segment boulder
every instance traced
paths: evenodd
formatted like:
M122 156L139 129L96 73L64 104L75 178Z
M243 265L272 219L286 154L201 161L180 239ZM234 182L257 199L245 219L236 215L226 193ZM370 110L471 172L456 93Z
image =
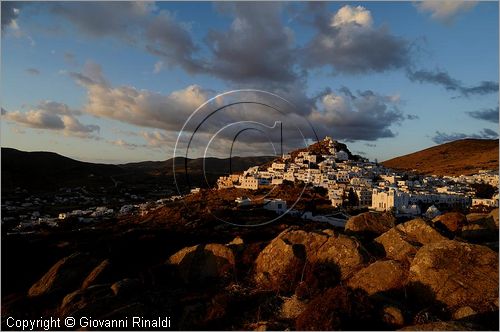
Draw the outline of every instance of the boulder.
M376 323L376 319L374 307L365 293L359 290L354 290L341 286L328 289L324 292L309 302L304 311L296 318L295 330L306 331L359 330L376 330L381 328Z
M395 260L403 262L411 262L419 247L426 244L444 240L447 239L430 226L422 219L417 218L398 225L392 228L374 240L375 244L379 245L384 249L386 257Z
M456 310L453 314L453 319L458 320L472 316L473 316L477 314L477 312L472 309L472 308L468 306L464 306Z
M108 276L110 272L110 262L107 258L100 263L100 264L95 267L85 279L82 283L81 289L85 289L94 284L98 284L103 283L106 278L107 274Z
M335 265L338 270L341 279L346 279L362 266L365 260L364 250L356 239L340 234L331 235L320 232L307 232L300 230L285 230L262 250L255 262L254 280L259 287L273 289L279 289L287 291L293 290L295 286L303 277L305 264L328 264Z
M304 310L306 307L306 303L298 299L296 295L292 295L294 296L288 298L284 298L284 300L281 306L280 316L285 319L294 319L298 317Z
M345 231L347 234L367 236L372 238L382 234L390 229L395 226L396 219L392 214L386 213L384 214L372 212L366 212L349 218L345 226Z
M34 284L31 287L28 292L29 297L39 296L55 292L68 291L79 288L83 280L92 268L93 260L89 259L88 255L80 253L75 253L60 260L50 268L42 278Z
M498 230L492 230L485 220L481 220L481 221L463 226L460 233L461 238L465 239L471 242L479 242L492 241L498 238Z
M466 215L467 222L470 223L482 223L486 221L487 219L491 219L490 218L489 214L485 213L470 213Z
M404 316L402 312L399 308L396 307L391 305L388 305L383 307L382 311L383 315L382 319L384 323L391 327L400 327L404 325L405 323Z
M409 326L400 329L400 331L471 331L478 330L478 326L470 323L451 321L446 322L442 321L433 322Z
M401 289L407 284L407 272L399 262L392 260L385 261L378 261L357 272L348 282L348 286L355 289L359 288L365 291L370 295L386 291L397 289Z
M494 223L497 230L499 229L499 209L497 208L493 210L492 210L489 215L493 220Z
M85 289L80 289L66 295L63 299L58 311L58 315L62 317L73 316L83 316L87 315L95 317L108 312L112 307L118 303L111 290L109 285L104 284L100 285L92 285Z
M216 278L228 277L234 275L235 269L235 260L233 252L230 248L221 244L208 244L204 245L198 245L184 248L174 254L168 259L168 263L175 266L180 277L188 282L201 282Z
M461 228L461 227L467 223L467 219L465 215L461 213L455 212L448 212L433 219L432 221L443 226L449 231L453 233L454 233L458 232Z
M468 306L479 313L498 309L498 254L487 247L450 240L446 240L423 246L418 252L412 262L410 269L410 279L412 292L420 302L431 304L437 302L445 304L451 312L464 306Z
M140 290L141 286L139 279L126 278L113 283L110 287L114 295L119 296L128 296L133 294L137 294L138 290Z
M478 242L493 241L498 239L498 229L497 222L495 222L495 212L491 211L493 212L489 214L481 213L472 213L467 215L468 224L462 227L460 235L465 239L472 242Z

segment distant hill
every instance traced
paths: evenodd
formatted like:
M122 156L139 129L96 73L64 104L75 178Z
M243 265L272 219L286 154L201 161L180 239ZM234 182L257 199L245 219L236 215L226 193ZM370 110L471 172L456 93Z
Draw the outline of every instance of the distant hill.
M9 148L1 148L1 162L2 190L10 190L19 187L27 189L44 190L56 189L62 187L74 187L78 186L97 187L104 187L113 186L117 183L144 185L154 183L160 183L174 186L173 175L172 159L164 161L149 161L114 165L84 162L75 160L52 152L27 152ZM229 174L229 159L206 158L205 163L206 174L209 181L213 183L218 176ZM262 164L275 158L268 156L260 157L232 157L232 172L242 171L251 166ZM203 179L203 158L189 159L187 164L191 185L199 185ZM184 158L176 158L176 172L184 173ZM184 175L177 180L182 184Z
M463 175L470 175L476 173L480 170L498 170L499 166L499 140L471 139L465 139L451 142L385 161L382 163L384 166L398 170L414 170L421 174L451 175L450 176L465 174Z

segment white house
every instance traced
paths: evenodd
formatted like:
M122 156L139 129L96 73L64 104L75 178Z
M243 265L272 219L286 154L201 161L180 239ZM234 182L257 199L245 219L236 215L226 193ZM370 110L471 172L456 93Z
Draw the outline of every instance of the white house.
M287 205L286 201L279 199L264 199L264 209L273 211L279 214L284 214L287 210Z

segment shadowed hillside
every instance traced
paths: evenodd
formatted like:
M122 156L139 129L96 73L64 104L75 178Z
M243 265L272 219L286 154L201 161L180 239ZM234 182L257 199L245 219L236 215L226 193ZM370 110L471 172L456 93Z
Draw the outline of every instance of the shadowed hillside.
M499 157L499 140L465 139L451 142L385 161L382 164L387 167L399 170L415 170L419 173L424 174L449 175L468 175L476 173L480 170L485 170L498 169Z
M173 187L173 180L174 176L172 158L165 161L149 161L116 165L92 163L79 161L51 152L27 152L9 148L1 148L2 190L9 190L19 187L29 189L49 190L64 187L84 186L89 187L103 187L114 186L118 183L131 184L163 183ZM229 174L229 159L206 158L205 163L201 157L197 159L188 159L187 166L192 186L204 183L203 168L209 182L212 186L218 176ZM266 156L259 156L255 157L232 157L232 172L242 171L251 166L262 164L275 158ZM185 158L176 158L176 172L184 173ZM185 176L181 176L178 180L182 184Z

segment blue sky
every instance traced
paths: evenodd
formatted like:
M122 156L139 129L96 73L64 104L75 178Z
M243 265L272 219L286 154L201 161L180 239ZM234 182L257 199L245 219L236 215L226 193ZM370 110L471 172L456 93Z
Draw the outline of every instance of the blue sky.
M303 3L213 3L209 2L97 3L2 2L2 145L29 151L52 151L81 160L113 163L146 160L163 160L171 157L177 135L187 117L205 100L232 89L250 88L274 92L297 105L296 115L308 119L320 136L328 135L347 143L351 151L362 154L371 159L384 160L451 140L467 137L498 138L498 2L425 1L421 2L335 2L311 5ZM269 151L256 137L247 137L246 148L240 154L259 154ZM223 137L214 155L223 156L229 140ZM252 120L261 119L262 112L249 110ZM226 121L239 121L236 111L228 114ZM200 140L205 142L214 133L207 130Z

